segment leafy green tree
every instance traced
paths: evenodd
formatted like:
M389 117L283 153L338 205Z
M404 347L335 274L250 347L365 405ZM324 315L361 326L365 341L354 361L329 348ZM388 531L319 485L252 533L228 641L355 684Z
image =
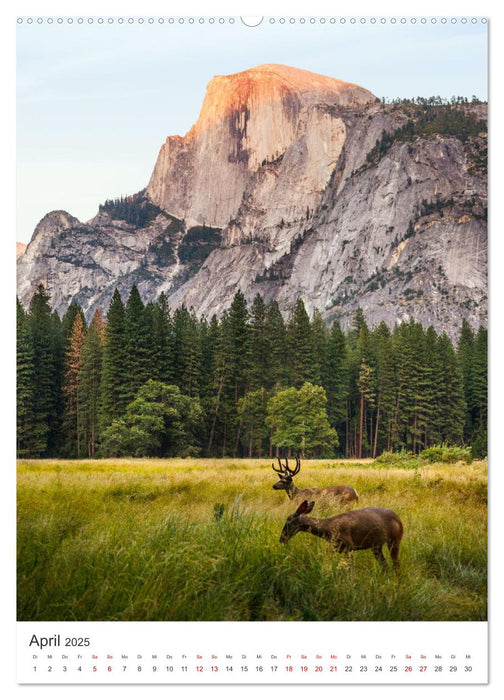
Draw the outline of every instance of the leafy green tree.
M336 431L329 425L326 408L327 401L324 389L307 382L299 389L292 387L277 393L267 403L267 424L273 429L272 440L273 444L281 448L299 453L305 456L311 456L317 454L332 454L332 449L338 445L338 439Z
M202 422L202 411L198 400L181 393L178 387L150 380L138 390L137 396L128 406L124 415L116 420L104 431L102 449L105 454L113 456L153 456L164 457L193 455L198 453L200 449L198 435Z
M238 414L240 419L241 431L240 437L243 447L248 450L248 457L252 458L255 454L260 457L262 453L262 446L269 433L266 423L266 412L268 395L263 386L261 389L248 393L238 401Z

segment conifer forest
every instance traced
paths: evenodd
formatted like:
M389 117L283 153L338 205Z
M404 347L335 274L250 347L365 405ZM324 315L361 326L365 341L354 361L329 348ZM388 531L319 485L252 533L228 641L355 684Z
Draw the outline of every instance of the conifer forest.
M41 285L26 310L17 302L17 453L19 458L170 457L267 457L295 454L311 457L375 458L383 453L404 451L417 454L436 445L471 447L474 459L487 455L487 329L473 329L463 320L457 341L411 320L391 329L384 323L370 329L360 308L347 332L336 321L327 326L317 309L310 318L300 298L286 318L274 300L267 304L258 294L250 305L239 291L222 317L203 318L184 306L170 310L163 293L157 301L144 304L135 285L124 300L116 289L108 309L97 310L88 324L80 307L72 303L62 318L52 310L49 296Z

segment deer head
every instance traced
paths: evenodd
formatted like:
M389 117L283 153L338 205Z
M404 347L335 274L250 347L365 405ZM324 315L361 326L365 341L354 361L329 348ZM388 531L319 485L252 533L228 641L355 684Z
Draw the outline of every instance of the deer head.
M283 489L289 491L293 484L293 477L299 473L300 469L300 459L298 455L296 458L296 465L294 469L290 469L288 463L288 459L285 457L285 464L282 464L281 459L278 457L279 468L275 467L274 462L272 465L273 470L280 475L280 480L273 485L273 489L278 490Z
M304 500L294 513L287 518L280 537L280 542L284 543L291 539L294 535L302 529L302 517L310 513L315 505L314 501L309 502Z

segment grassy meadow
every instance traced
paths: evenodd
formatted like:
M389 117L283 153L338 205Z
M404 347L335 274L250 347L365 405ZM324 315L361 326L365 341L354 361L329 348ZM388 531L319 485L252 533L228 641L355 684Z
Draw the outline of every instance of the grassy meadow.
M120 621L175 620L486 620L487 530L487 462L427 465L412 469L390 467L370 461L305 460L295 482L299 487L345 484L355 487L361 497L358 507L379 506L394 509L404 522L404 535L400 551L401 573L397 577L391 567L383 572L369 551L355 552L353 568L323 540L301 532L285 545L278 541L286 517L296 509L283 492L271 489L276 479L269 460L123 459L78 461L23 460L18 463L18 620L115 620ZM312 517L328 517L341 511L316 502Z

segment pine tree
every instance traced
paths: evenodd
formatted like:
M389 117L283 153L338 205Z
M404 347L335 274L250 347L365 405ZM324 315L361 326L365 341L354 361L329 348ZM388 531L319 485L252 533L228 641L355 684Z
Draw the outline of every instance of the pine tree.
M173 318L174 357L175 377L174 382L186 396L199 397L200 393L202 378L201 372L202 352L198 320L193 310L188 311L184 305L175 310Z
M270 373L270 349L266 326L267 309L261 296L257 294L252 304L250 314L251 356L250 383L251 390L256 390L271 384Z
M36 390L34 394L33 409L34 419L31 440L31 452L34 457L53 456L57 451L60 425L61 385L61 344L60 327L51 311L49 297L43 286L39 285L38 289L31 301L28 316L28 330L33 351L33 371L36 383Z
M80 388L80 423L83 434L88 456L93 459L96 455L99 439L101 404L101 387L103 352L103 344L105 336L105 324L99 310L97 309L88 330L82 350L82 359L79 376Z
M79 304L72 302L63 316L61 320L61 331L64 341L64 347L63 349L65 353L67 352L70 339L74 327L75 319L78 314L81 318L83 331L87 333L87 327L84 313L82 308Z
M16 337L17 343L16 360L17 370L16 381L17 403L17 457L27 457L32 455L34 451L33 439L35 424L34 407L35 393L36 389L34 363L34 353L26 314L18 299L16 299L16 310L17 330Z
M474 344L474 352L471 379L472 390L471 401L469 408L471 415L473 430L472 442L477 444L476 452L480 455L486 454L487 444L488 398L488 386L487 382L488 370L487 339L487 328L480 327L475 337Z
M209 430L208 451L209 455L218 454L226 455L229 442L230 427L234 409L228 398L233 392L233 382L230 374L231 338L229 330L229 316L226 310L222 316L217 328L217 334L215 338L215 348L213 356L213 385L212 396L209 402ZM222 446L219 451L218 445Z
M395 337L397 360L397 377L398 385L396 409L397 413L396 419L398 424L400 445L416 453L425 446L427 429L432 411L433 393L427 350L426 336L421 325L413 321L401 324L398 333Z
M473 403L472 398L473 390L472 379L474 352L474 333L466 319L463 318L461 330L457 346L457 360L460 368L463 385L465 403L467 408L466 412L464 428L464 437L466 442L470 443L473 431L472 418L470 408Z
M315 345L310 322L304 303L302 299L298 299L294 307L288 322L287 329L287 346L289 374L289 383L294 387L299 388L306 382L314 383L317 375L317 362Z
M324 370L326 362L326 350L328 334L327 326L326 325L319 310L315 308L311 324L311 331L313 338L315 360L314 375L314 383L319 384L322 382Z
M452 344L446 333L442 333L437 342L436 347L440 369L439 375L440 379L437 389L437 404L442 407L439 417L440 442L450 445L462 444L463 440L463 432L466 409L464 397L462 376Z
M103 427L107 426L116 418L123 414L128 403L128 397L130 393L127 389L128 378L126 364L125 310L120 294L116 288L113 295L108 312L103 349L103 365L101 390L102 417Z
M395 359L391 333L387 325L382 321L372 334L372 342L374 346L374 354L376 358L376 384L377 390L376 407L376 421L374 433L374 442L372 454L374 459L380 451L384 450L391 451L395 429L394 425L396 392Z
M330 425L337 429L340 444L344 444L346 428L347 404L347 396L349 376L346 340L339 323L335 321L332 325L328 336L326 345L325 362L322 373L322 384L326 392L328 409L327 409Z
M285 323L277 302L273 300L267 307L266 311L265 326L265 331L266 343L269 350L268 369L266 376L265 387L269 390L287 385L288 377L288 372L286 340L287 333Z
M163 292L156 303L147 304L145 308L148 325L151 330L151 338L150 361L152 378L157 381L167 384L173 384L175 381L173 325L170 310L165 293Z
M145 384L151 375L151 353L152 341L148 324L147 315L137 287L133 285L130 292L125 309L124 319L127 380L125 387L126 399L128 403L134 399L139 388Z
M70 456L81 457L82 428L81 421L80 386L80 374L82 363L82 353L85 340L85 333L81 314L76 314L66 353L63 386L65 413L64 430L66 434L66 453Z
M228 440L234 445L233 455L236 456L238 452L240 441L241 423L238 419L237 412L238 400L246 394L250 388L251 344L251 331L249 323L249 315L244 295L239 290L234 297L229 312L228 321L229 343L229 387L233 393L229 397L229 404L232 409L232 415L234 419L234 426L231 420L229 424L230 432Z

